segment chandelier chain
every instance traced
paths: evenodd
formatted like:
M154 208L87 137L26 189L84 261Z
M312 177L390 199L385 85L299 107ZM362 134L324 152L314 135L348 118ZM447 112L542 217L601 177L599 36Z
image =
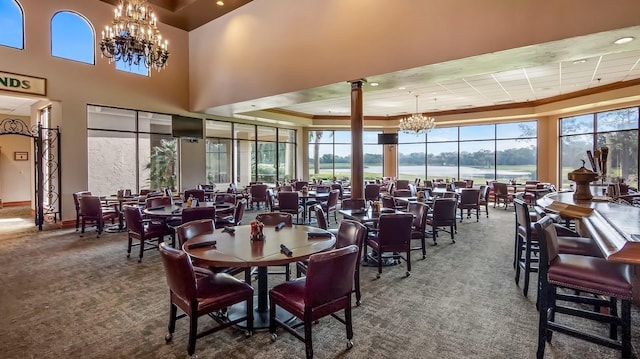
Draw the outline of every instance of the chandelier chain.
M148 68L159 70L165 68L169 56L167 40L163 40L157 27L157 19L150 6L145 0L121 0L120 4L114 11L114 19L111 25L107 25L102 32L102 39L100 45L102 56L108 58L110 63L114 61L121 61L129 65L138 65L142 63Z

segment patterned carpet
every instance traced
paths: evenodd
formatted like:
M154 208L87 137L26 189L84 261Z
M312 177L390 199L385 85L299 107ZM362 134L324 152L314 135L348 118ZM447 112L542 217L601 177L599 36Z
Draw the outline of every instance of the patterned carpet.
M427 259L422 261L415 251L412 275L405 279L405 264L384 268L381 279L375 280L376 268L362 267L363 305L354 309L354 348L347 352L344 327L334 319L326 318L312 328L316 358L535 358L537 330L537 315L534 295L526 299L514 281L512 263L514 211L490 208L490 218L482 217L479 223L466 220L458 225L459 231L454 245L446 236L441 238L438 246L429 246ZM92 230L82 238L72 229L10 235L0 229L0 275L2 286L0 293L0 346L4 358L186 358L188 324L185 319L179 320L173 342L167 346L164 341L168 316L168 292L158 252L146 252L142 263L126 258L126 234L106 234L97 239ZM271 344L269 332L261 331L246 339L238 329L229 329L198 340L196 352L200 358L304 358L304 344L282 330L277 341ZM546 358L618 358L619 352L557 334L546 352ZM199 328L206 328L212 320L202 317ZM270 285L281 281L283 276L270 276ZM639 346L638 330L634 329L634 345ZM634 307L634 323L638 323L638 313ZM256 214L249 211L247 219Z

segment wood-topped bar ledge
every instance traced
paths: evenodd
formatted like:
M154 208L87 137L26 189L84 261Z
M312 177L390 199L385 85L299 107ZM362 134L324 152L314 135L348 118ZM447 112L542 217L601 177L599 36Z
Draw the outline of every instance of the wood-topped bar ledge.
M608 201L601 197L595 197L591 200L573 200L573 192L558 192L549 194L536 202L542 207L566 217L575 219L577 232L582 236L593 238L608 261L633 265L633 303L640 306L640 208Z

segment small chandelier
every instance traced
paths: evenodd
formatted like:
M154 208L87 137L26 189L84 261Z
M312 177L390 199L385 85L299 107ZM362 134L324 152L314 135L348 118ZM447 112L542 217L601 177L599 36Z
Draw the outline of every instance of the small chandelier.
M415 113L409 117L404 118L400 120L400 130L406 133L413 134L424 134L428 132L435 127L435 119L432 117L427 117L422 114L418 112L418 99L419 95L415 95L416 99L416 113Z
M130 66L142 63L148 68L159 70L165 68L169 56L167 40L162 41L162 37L156 26L157 20L150 6L145 0L121 0L120 4L114 11L115 17L111 25L107 25L102 34L100 45L102 56L108 58L110 63L114 61L122 61Z

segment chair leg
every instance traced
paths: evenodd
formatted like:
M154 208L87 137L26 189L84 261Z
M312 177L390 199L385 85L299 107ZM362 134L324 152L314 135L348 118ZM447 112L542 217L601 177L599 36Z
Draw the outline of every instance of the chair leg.
M270 298L269 309L269 319L270 317L269 326L269 331L272 335L272 338L276 333L276 306Z
M347 338L349 343L348 346L349 350L352 344L351 341L353 337L352 320L352 312L351 307L349 304L345 309L345 322Z
M360 307L361 301L360 280L360 273L359 269L360 263L356 263L356 269L354 275L355 287L356 301L356 305Z
M142 236L140 240L139 258L138 262L140 263L142 261L144 250L145 241Z
M407 278L410 275L411 271L411 257L410 259L411 248L409 248L406 252L407 271L406 274Z
M306 358L308 359L312 359L313 357L313 347L312 332L312 328L311 328L313 324L311 320L305 320L308 318L305 318L304 327L304 331L305 333L304 338L305 346Z
M631 300L622 300L621 303L622 339L622 358L631 358L632 347L631 344Z
M426 236L423 229L421 240L422 251L422 255L423 259L426 259Z
M530 276L531 272L531 245L530 241L527 241L525 249L525 255L524 262L525 260L524 269L524 274L523 295L526 297L528 293L528 289Z
M437 245L437 227L433 226L435 227L432 227L432 236L434 245Z
M537 359L542 359L544 356L544 352L547 340L547 332L548 312L549 308L548 299L549 301L547 284L541 284L539 291L539 313L538 336Z
M189 317L190 321L189 337L188 342L188 352L189 356L193 356L195 352L197 333L198 322L197 309L191 308Z
M168 332L167 341L170 341L170 339L175 330L175 326L177 314L177 307L174 303L170 303L170 315L168 327Z
M378 271L377 278L380 278L382 271L382 250L381 252L378 248L377 253L377 259Z
M519 235L516 239L514 258L514 266L516 271L515 276L515 281L517 285L519 283L520 271L521 270L520 263L520 258L522 254L521 249L522 244L520 238Z
M454 219L454 225L450 226L450 230L452 243L455 243L454 232L457 233L454 226L456 221Z
M128 239L127 254L127 258L131 257L130 256L131 251L132 247L132 238L129 234Z

